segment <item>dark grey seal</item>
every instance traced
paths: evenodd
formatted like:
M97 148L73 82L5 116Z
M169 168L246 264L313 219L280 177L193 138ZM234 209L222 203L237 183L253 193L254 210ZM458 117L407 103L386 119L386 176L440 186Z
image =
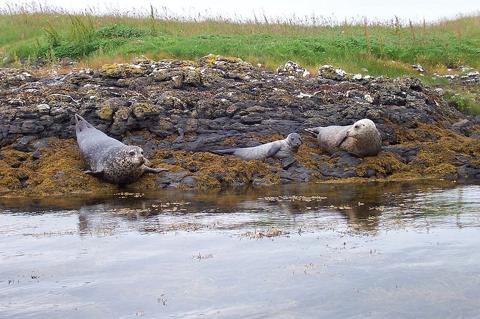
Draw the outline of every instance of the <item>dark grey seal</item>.
M362 119L351 125L345 126L336 126L318 127L304 130L316 137L322 149L330 153L340 150L346 151L360 157L373 156L377 155L380 152L382 144L381 136L373 121L369 119Z
M295 133L291 133L284 139L252 147L215 150L209 151L213 153L223 155L234 155L245 160L263 160L267 158L272 158L281 159L283 168L286 168L295 162L294 156L298 149L302 143L302 140L299 134Z
M116 184L127 184L137 180L143 173L159 173L166 170L162 169L148 167L148 161L144 158L142 147L126 145L119 141L108 136L104 133L94 127L83 118L75 113L76 131L77 142L81 153L89 168L85 173L91 174L102 178L109 182Z

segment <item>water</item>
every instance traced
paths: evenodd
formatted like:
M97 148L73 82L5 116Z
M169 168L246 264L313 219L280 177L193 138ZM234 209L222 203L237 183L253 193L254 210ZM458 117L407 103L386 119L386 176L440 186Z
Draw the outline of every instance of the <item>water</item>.
M65 198L34 200L0 199L0 318L351 318L480 318L479 302L480 298L480 185L426 184L402 184L372 185L311 185L217 194L198 194L176 191L153 194L120 194L112 198Z

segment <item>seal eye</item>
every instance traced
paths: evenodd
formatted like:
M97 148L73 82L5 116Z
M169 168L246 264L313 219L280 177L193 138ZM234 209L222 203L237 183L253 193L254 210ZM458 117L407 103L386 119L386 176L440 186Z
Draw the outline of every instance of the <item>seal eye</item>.
M134 156L135 155L135 151L131 151L130 150L129 155Z
M359 129L360 126L358 124L354 126L355 129Z

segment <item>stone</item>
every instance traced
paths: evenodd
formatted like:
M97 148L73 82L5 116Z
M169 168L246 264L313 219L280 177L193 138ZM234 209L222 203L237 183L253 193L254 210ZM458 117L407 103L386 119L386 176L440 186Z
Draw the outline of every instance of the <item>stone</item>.
M13 146L16 150L25 152L29 152L33 150L33 146L31 144L32 141L36 139L35 138L34 136L27 136L29 135L19 138Z

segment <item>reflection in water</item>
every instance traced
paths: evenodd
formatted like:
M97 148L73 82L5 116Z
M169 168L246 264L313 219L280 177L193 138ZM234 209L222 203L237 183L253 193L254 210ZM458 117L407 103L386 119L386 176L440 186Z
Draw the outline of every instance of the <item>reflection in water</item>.
M174 191L167 191L159 193L135 194L124 193L111 197L88 197L28 199L0 199L0 209L27 214L41 214L60 210L74 212L78 215L78 232L83 235L90 234L110 234L116 231L128 231L132 228L146 232L181 230L258 228L272 226L288 228L289 231L304 231L325 227L341 218L345 220L351 232L375 234L381 227L399 226L408 223L427 223L442 215L456 216L458 227L463 227L459 215L479 206L477 186L459 187L447 182L428 183L421 184L400 183L362 184L340 184L294 185L267 189L243 190L220 193L194 193Z
M357 185L295 185L262 190L241 190L216 194L199 194L173 191L151 194L121 194L108 198L0 199L0 318L354 318L478 318L480 274L479 267L480 187L475 185L430 184L401 183Z

